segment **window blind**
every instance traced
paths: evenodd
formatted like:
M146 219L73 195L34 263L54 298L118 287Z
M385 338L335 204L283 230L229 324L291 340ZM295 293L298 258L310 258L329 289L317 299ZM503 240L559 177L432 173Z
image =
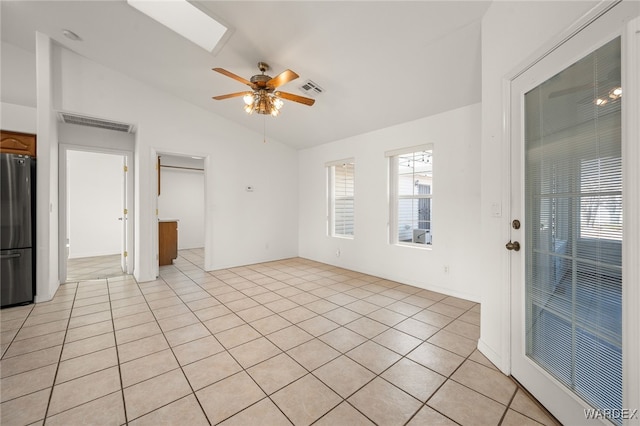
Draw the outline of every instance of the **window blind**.
M622 202L621 111L620 39L616 38L540 85L525 95L525 202L527 230L526 265L526 354L593 407L603 409L622 409L622 373L621 308L622 274L621 252L623 231Z
M330 201L331 209L331 231L333 236L354 236L354 213L355 191L355 163L351 160L346 160L330 167L332 179L331 186L331 197Z

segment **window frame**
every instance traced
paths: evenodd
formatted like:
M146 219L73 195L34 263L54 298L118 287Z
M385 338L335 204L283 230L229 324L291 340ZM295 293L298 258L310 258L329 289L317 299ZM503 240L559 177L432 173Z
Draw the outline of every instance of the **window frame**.
M327 176L327 235L334 238L355 239L355 187L356 183L355 170L355 158L347 158L345 159L328 162L325 165ZM348 165L348 164L352 165L353 169L352 177L353 191L353 195L340 197L340 199L351 199L353 206L352 233L350 234L336 233L336 198L335 189L336 179L335 175L336 167Z
M433 248L433 230L430 225L431 244L418 243L399 240L399 210L400 200L405 199L411 199L416 200L427 199L431 200L431 213L429 223L433 225L433 201L434 197L433 188L433 183L435 180L435 170L432 165L431 189L429 194L423 194L401 195L399 189L399 157L403 155L424 151L430 151L433 159L435 150L433 143L424 144L385 152L385 157L387 157L389 162L389 176L388 180L389 188L389 244L428 250Z

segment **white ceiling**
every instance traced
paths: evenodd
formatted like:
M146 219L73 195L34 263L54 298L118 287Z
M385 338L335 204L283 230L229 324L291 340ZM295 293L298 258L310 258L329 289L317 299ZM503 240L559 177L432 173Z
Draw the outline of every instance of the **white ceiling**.
M481 101L480 21L490 2L486 1L320 1L316 2L300 1L201 1L196 4L232 28L232 34L219 52L212 55L132 8L124 1L3 1L1 5L2 41L28 51L35 51L35 30L46 33L59 43L82 55L261 133L265 117L267 135L296 148L310 147L446 111ZM258 73L257 61L268 62L273 69L267 74L274 76L290 67L301 77L283 86L281 90L304 95L298 87L309 78L325 89L312 108L287 101L279 117L248 115L242 111L242 98L214 101L211 96L246 90L245 85L210 70L218 66L246 78ZM84 40L76 43L62 36L61 29L70 29Z

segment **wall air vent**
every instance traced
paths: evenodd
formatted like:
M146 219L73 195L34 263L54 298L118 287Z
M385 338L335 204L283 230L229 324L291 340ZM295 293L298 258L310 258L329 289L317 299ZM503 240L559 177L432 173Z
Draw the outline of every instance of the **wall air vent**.
M310 80L307 80L304 84L300 86L300 90L306 94L312 97L314 97L324 92L324 89L314 82Z
M105 129L130 133L133 131L133 125L90 117L67 113L59 113L59 117L62 122L66 123Z

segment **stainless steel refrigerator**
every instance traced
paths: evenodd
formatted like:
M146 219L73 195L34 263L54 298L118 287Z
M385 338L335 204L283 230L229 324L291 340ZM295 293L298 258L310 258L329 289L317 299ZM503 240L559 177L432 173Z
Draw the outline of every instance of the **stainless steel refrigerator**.
M33 302L35 291L34 273L35 273L33 244L35 236L34 228L35 200L35 159L25 155L2 153L0 161L0 238L1 242L0 263L0 303L2 307Z

